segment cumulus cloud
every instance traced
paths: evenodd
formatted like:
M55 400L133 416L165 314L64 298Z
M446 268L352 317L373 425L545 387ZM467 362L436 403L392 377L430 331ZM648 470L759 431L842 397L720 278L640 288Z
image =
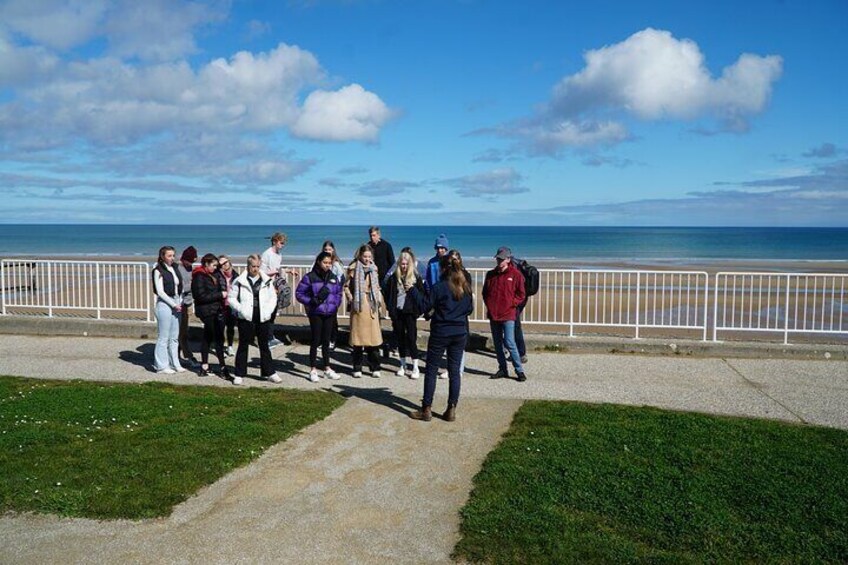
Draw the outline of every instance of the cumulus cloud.
M585 64L582 70L559 81L553 88L550 100L534 116L486 130L490 133L520 139L531 152L552 154L566 147L580 147L619 143L631 137L622 119L629 118L645 121L714 119L727 131L744 131L748 126L748 119L764 110L770 98L773 85L782 74L782 57L773 55L742 54L735 63L724 68L719 77L713 77L705 63L705 57L696 43L688 39L677 39L670 32L647 28L616 44L588 51L584 55Z
M373 142L377 140L381 128L393 117L393 113L380 98L356 83L331 92L318 90L309 94L304 103L301 113L290 129L296 136L308 139L330 141L346 141L353 140Z
M837 147L832 143L826 142L817 147L813 148L802 154L803 157L812 158L827 158L834 157L837 153Z
M444 180L439 183L456 188L459 195L465 197L472 197L493 199L498 196L529 192L528 188L521 186L524 177L511 167L495 169L487 172Z
M355 188L359 193L368 196L386 196L403 193L408 189L420 186L418 183L403 181L399 181L387 179L381 179L360 184Z

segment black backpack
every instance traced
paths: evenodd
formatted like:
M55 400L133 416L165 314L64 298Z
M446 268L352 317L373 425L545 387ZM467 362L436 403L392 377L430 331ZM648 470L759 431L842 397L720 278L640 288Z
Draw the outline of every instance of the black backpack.
M513 263L523 275L525 286L525 293L527 298L536 294L537 294L540 288L540 274L537 268L529 264L526 260L520 259L513 259Z

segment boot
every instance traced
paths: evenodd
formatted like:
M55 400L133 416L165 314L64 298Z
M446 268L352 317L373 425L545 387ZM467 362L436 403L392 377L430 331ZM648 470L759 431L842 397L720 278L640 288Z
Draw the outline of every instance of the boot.
M427 405L422 405L422 409L414 411L410 413L410 418L417 420L425 421L429 422L432 418L431 406Z
M443 413L443 420L449 422L455 421L456 417L456 404L448 404L447 410Z

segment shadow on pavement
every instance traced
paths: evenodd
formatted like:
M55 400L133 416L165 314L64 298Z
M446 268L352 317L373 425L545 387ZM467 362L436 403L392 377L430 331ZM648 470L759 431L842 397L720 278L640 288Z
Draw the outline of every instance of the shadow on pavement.
M404 415L408 415L411 411L419 408L420 406L405 398L394 395L388 388L362 388L345 385L335 384L331 387L329 387L325 390L339 394L347 398L354 397L362 399L394 410Z

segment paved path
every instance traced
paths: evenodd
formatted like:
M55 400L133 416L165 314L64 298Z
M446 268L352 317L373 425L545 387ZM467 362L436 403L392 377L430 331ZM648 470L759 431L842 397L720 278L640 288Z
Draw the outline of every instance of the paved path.
M228 475L177 508L168 519L138 522L102 522L34 515L0 517L0 563L78 562L277 563L446 563L458 537L459 515L480 464L505 430L523 398L549 398L616 403L778 419L848 428L848 361L735 360L605 355L531 354L528 383L487 378L497 365L490 354L469 354L457 422L414 422L404 416L420 399L421 383L384 372L382 378L349 378L349 353L337 351L344 375L341 381L312 383L306 381L305 346L274 350L278 370L287 372L282 386L246 378L248 386L311 388L333 388L353 397L343 407L293 438L270 449L256 462ZM81 378L141 382L157 377L147 369L153 345L139 340L0 336L0 374L57 378ZM171 382L232 387L220 379L183 375L166 377ZM436 409L440 413L446 394L446 381L439 381Z

